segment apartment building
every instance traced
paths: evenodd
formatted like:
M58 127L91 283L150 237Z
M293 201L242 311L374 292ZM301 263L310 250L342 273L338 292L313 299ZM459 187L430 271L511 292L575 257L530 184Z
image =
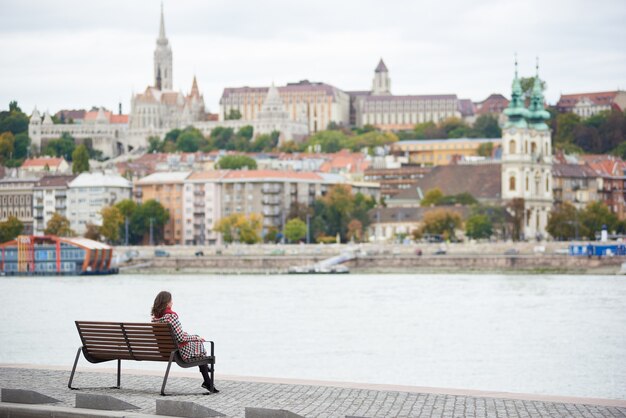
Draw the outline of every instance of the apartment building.
M43 177L34 185L33 192L33 207L34 229L34 235L44 235L44 231L49 221L55 212L62 216L67 217L67 194L70 182L76 178L76 175L49 175Z
M478 149L482 144L493 143L494 148L499 147L502 142L502 138L461 138L457 139L439 139L417 140L407 140L394 143L391 147L392 153L399 155L408 155L409 163L413 164L437 166L451 164L456 156L465 157L476 156Z
M222 179L227 173L226 169L191 173L184 182L183 197L183 244L188 245L208 245L221 244L221 236L213 230L222 216Z
M7 177L0 180L0 222L6 221L9 217L14 216L18 218L24 225L23 234L30 235L33 231L33 206L32 202L33 194L33 189L39 178L35 177L17 178Z

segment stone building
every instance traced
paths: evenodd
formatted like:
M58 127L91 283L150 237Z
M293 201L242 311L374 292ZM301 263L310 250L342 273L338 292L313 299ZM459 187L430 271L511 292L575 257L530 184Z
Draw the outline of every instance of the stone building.
M73 175L48 175L41 178L33 187L33 201L34 235L44 235L44 231L53 214L57 213L62 216L67 217L67 194L69 183L77 176Z
M562 94L556 105L557 110L561 112L571 112L576 114L582 118L586 118L604 111L608 111L614 109L621 111L626 111L626 91L617 90L617 91L583 93L575 94Z
M554 163L552 168L554 203L558 205L566 202L570 203L580 210L585 208L589 203L594 202L600 199L598 184L602 176L586 164L568 163Z
M290 83L277 89L286 111L292 121L299 121L305 119L308 125L308 130L313 133L325 129L331 123L348 126L350 117L350 98L348 94L333 86L323 83L303 80L297 83ZM268 95L270 87L241 87L237 88L225 88L220 101L220 122L226 121L231 111L238 111L241 115L241 121L253 121L258 119L264 103Z
M276 87L272 84L268 91L267 95L260 110L257 114L257 118L252 125L254 130L255 135L264 134L270 134L274 131L280 132L279 145L287 140L294 140L303 139L309 132L306 115L302 113L294 120L287 111Z
M407 156L410 163L413 164L435 166L452 164L454 161L455 157L467 157L476 156L479 147L484 144L492 143L494 148L500 147L502 142L502 138L459 138L457 139L440 139L418 140L409 140L399 141L391 145L391 152L397 155L402 155Z
M380 183L380 193L383 198L387 199L395 196L405 190L416 186L419 180L431 171L432 167L416 165L404 165L397 168L369 168L364 171L364 181L375 182Z
M33 190L35 185L39 179L38 177L26 177L22 178L7 177L0 179L0 222L4 222L11 216L17 217L24 225L23 234L30 235L33 233L33 226L34 222L33 217Z
M391 82L388 69L382 58L374 71L374 76L371 93L355 92L350 93L353 100L354 121L357 126L372 125L384 130L403 130L412 129L417 123L436 122L452 117L462 117L459 100L455 94L433 95L402 95L396 96L391 94Z
M524 213L523 234L526 239L538 238L547 236L546 230L549 213L553 205L552 155L551 134L546 122L550 118L550 114L544 109L544 100L541 83L537 74L535 78L529 108L525 107L522 92L521 83L518 77L516 62L515 75L512 86L512 97L509 106L504 112L508 119L503 129L502 148L502 198L504 202L509 202L515 199L523 199L525 208Z
M131 198L132 184L126 179L118 175L106 174L99 172L90 173L84 172L68 183L67 202L68 209L67 214L71 227L77 234L81 235L85 233L87 224L102 225L102 217L100 211L105 207L113 205L122 200Z
M63 157L57 158L46 156L44 157L26 159L19 169L22 173L41 174L60 174L70 172L70 166L66 160Z
M165 32L163 9L161 7L161 14L159 32L154 53L153 72L153 84L147 87L144 92L132 96L129 123L129 146L144 146L147 142L147 137L154 135L160 136L172 129L181 128L206 120L205 106L203 97L200 93L196 78L194 77L189 95L173 90L173 57L172 50Z

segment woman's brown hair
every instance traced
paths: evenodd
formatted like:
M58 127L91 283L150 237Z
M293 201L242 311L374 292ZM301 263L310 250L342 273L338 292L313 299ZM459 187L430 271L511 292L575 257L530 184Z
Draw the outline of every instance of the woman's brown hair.
M152 316L156 318L160 318L164 313L167 307L167 305L172 299L171 293L166 291L162 291L157 294L151 312Z

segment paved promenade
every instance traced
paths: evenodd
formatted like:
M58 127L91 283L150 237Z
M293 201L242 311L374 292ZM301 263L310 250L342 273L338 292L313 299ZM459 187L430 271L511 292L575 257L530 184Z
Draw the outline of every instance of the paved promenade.
M4 389L24 389L33 390L56 399L60 403L50 404L49 408L74 408L77 394L92 394L109 395L138 407L127 414L156 414L156 400L188 401L205 406L228 417L246 417L246 408L282 409L306 417L561 417L626 417L626 401L548 397L537 395L509 394L439 389L339 383L283 381L288 383L279 383L278 379L226 378L217 377L217 387L222 391L218 394L204 395L205 391L200 388L201 379L194 377L196 373L176 372L171 374L166 390L171 396L164 397L158 396L163 375L157 372L124 370L123 364L121 389L96 388L100 386L114 386L115 374L110 370L88 368L78 369L74 384L83 389L79 391L68 390L67 385L69 371L60 369L0 367L0 387ZM2 413L8 404L0 404L0 416L10 416Z

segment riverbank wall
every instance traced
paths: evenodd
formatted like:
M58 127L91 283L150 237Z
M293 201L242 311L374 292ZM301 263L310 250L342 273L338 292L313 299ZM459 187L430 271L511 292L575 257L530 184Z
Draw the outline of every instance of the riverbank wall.
M354 273L477 273L485 272L502 273L556 273L579 274L615 274L619 271L622 262L622 258L607 258L603 259L560 255L442 255L438 256L430 255L423 256L409 255L363 255L344 264ZM127 273L163 273L168 272L191 273L216 273L235 274L252 273L257 274L286 273L290 267L315 264L325 259L325 256L289 255L268 256L262 255L216 256L182 257L160 257L136 260L138 268L132 268L132 264L120 271Z

